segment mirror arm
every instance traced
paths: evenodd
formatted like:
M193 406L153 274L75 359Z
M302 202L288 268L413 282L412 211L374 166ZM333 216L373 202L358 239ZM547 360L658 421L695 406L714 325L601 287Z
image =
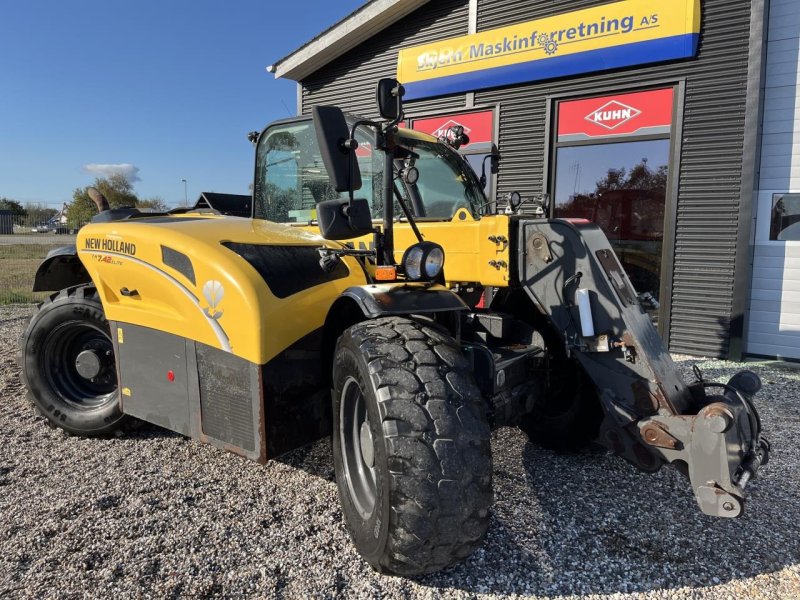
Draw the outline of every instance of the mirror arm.
M385 125L384 130L383 128L383 133L386 134L392 131L400 122L404 120L405 116L401 106L399 110L398 115L394 120Z
M393 212L392 191L394 186L393 177L393 160L391 156L384 148L383 130L380 123L364 119L355 122L351 127L349 143L355 140L356 129L360 126L367 126L375 128L377 134L376 147L384 150L384 171L382 185L384 200L383 226L382 231L376 229L374 233L374 247L378 266L395 264L394 257L393 228ZM356 161L354 148L350 152L350 159ZM349 193L352 200L353 191Z
M380 123L373 121L364 119L355 122L352 126L350 135L351 139L355 139L355 135L356 129L360 126L364 125L373 127L380 131L381 126Z
M393 212L394 168L393 157L388 151L384 150L384 159L382 188L384 201L383 206L383 230L380 239L380 249L377 245L379 265L395 265L394 248L393 227L394 216Z
M420 242L424 241L423 237L418 228L415 220L403 198L396 186L394 186L394 196L397 200L410 226L418 241Z
M486 171L485 167L487 159L491 159L493 155L492 154L488 154L482 159L481 174L479 181L482 188L485 188L487 180L486 175Z

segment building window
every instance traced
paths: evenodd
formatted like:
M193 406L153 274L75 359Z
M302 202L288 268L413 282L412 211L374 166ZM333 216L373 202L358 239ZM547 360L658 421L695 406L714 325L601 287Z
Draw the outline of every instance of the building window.
M800 194L774 194L773 199L770 226L770 240L779 241L800 241Z
M557 151L554 216L561 218L585 218L597 224L605 233L637 291L651 293L656 299L660 298L661 262L670 139L621 142L606 144L561 147Z
M557 106L557 131L551 189L554 200L552 215L557 218L585 218L597 224L608 238L637 292L648 295L656 302L650 302L649 313L657 321L661 296L661 285L664 224L674 103L674 88L645 91L559 102Z

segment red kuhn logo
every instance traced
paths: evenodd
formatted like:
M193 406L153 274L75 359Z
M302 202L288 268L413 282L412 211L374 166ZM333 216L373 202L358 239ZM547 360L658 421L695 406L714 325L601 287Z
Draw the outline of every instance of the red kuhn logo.
M462 126L465 134L470 134L471 129L452 119L450 119L430 134L438 138L441 137L448 137L451 135L449 131L451 127Z
M601 107L593 111L584 118L586 120L606 128L612 130L629 121L639 115L641 111L637 109L621 103L613 99Z

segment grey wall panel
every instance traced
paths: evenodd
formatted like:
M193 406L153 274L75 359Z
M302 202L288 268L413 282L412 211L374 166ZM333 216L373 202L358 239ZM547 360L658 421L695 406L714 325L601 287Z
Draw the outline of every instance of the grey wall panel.
M563 13L575 11L609 3L605 1L589 0L514 0L512 4L506 0L478 0L478 17L477 28L478 32L522 22L543 18Z
M753 275L746 346L746 353L800 360L800 242L770 240L770 225L774 194L800 193L800 4L795 0L771 0L766 65L765 98L762 134L762 145L753 268Z
M309 113L313 105L337 105L350 112L371 118L378 117L375 106L375 86L380 77L396 77L397 59L400 49L451 37L467 35L469 0L438 0L427 4L378 34L373 38L333 61L324 68L303 80L303 113ZM440 109L447 110L465 106L465 95L461 94L448 97L407 103L407 113Z

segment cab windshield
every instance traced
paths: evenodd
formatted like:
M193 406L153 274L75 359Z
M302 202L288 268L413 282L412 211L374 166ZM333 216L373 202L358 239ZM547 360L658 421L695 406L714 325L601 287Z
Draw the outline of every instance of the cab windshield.
M474 218L478 218L482 207L486 202L479 181L467 161L452 149L443 143L430 141L427 137L417 136L409 132L400 131L396 136L397 144L410 152L411 159L395 160L396 172L405 164L412 165L418 170L419 176L416 182L412 185L399 178L395 177L395 187L399 187L407 206L411 207L416 218L441 220L453 218L458 210L463 208L470 212Z
M322 201L347 196L335 191L329 180L321 155L312 120L278 123L270 128L260 137L257 149L254 200L256 217L282 223L310 223L316 219L316 204ZM452 149L441 143L414 132L400 130L394 137L395 154L405 157L396 159L393 198L395 216L402 217L403 213L397 201L398 196L403 199L415 218L423 220L451 219L460 208L466 208L476 219L486 201L477 178L468 163ZM355 136L359 143L356 154L363 185L354 196L367 199L373 219L382 219L384 202L382 186L383 152L375 149L374 135L368 128L359 127ZM399 175L401 169L412 164L418 170L419 178L414 184L408 184Z

